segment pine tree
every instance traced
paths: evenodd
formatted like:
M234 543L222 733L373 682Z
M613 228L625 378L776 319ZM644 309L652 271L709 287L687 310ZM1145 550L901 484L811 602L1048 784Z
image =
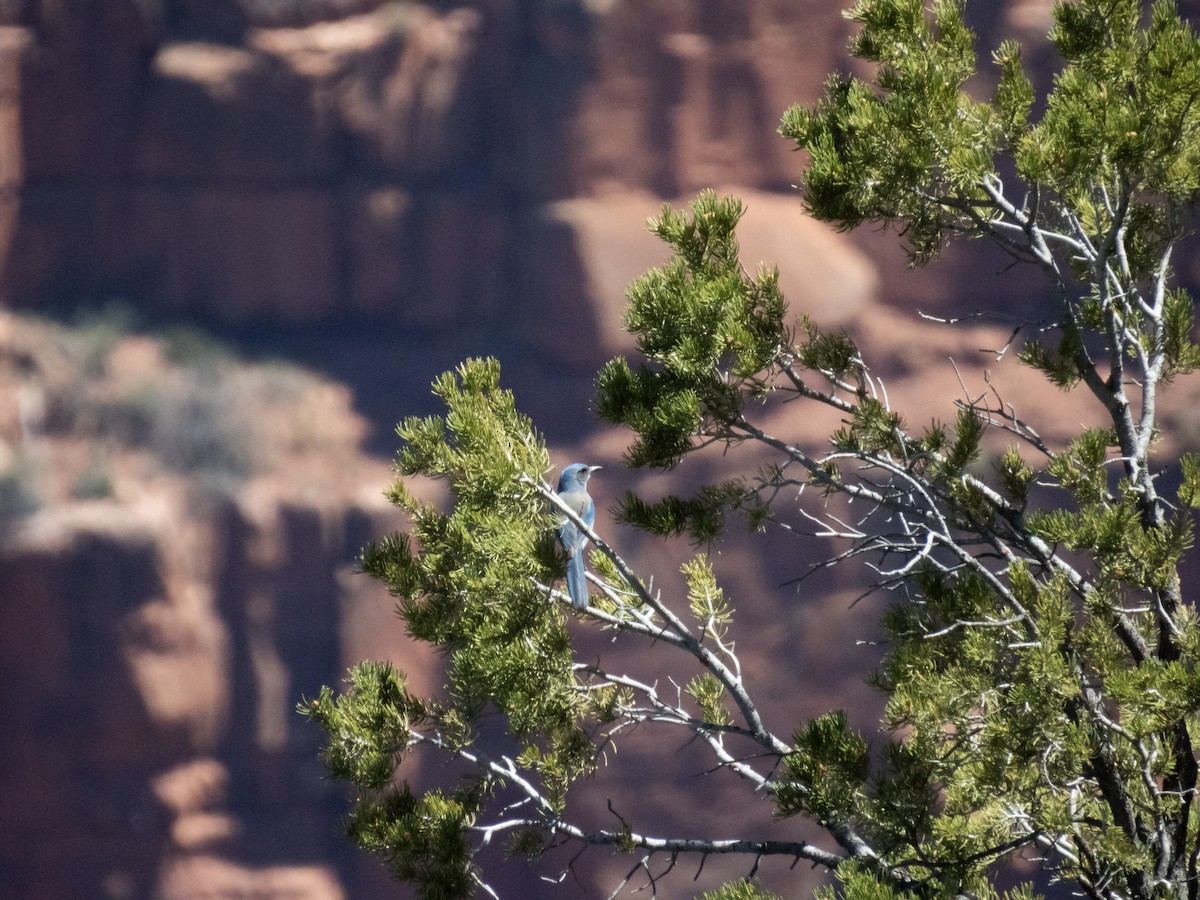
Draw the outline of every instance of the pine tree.
M1064 63L1045 97L1038 97L1015 42L996 49L997 89L988 101L965 89L977 67L960 0L858 0L847 15L859 25L851 53L875 66L873 80L831 76L821 103L787 110L780 131L808 154L800 185L809 212L839 227L895 225L918 266L959 236L989 239L1045 277L1050 306L1023 329L1020 357L1080 410L1100 409L1106 423L1053 447L994 394L959 403L952 424L910 428L849 336L789 313L773 270L745 271L735 241L741 202L705 191L684 211L665 210L650 225L674 255L629 288L626 318L643 360L613 360L598 374L598 412L634 433L626 461L634 467L675 468L702 446L726 445L730 479L656 502L628 495L618 511L622 524L711 544L739 513L757 529L786 524L795 505L851 543L838 560L871 559L889 601L881 624L888 638L876 682L888 697L880 735L860 735L838 709L807 722L766 723L741 673L732 638L737 622L703 553L684 566L686 597L655 592L600 535L591 533L594 596L581 622L646 640L647 654L689 654L702 672L680 693L572 656L554 527L566 512L544 480L549 460L542 440L503 388L496 362L472 359L436 382L446 415L405 421L392 500L412 517L412 532L366 549L362 566L392 589L408 632L447 654L447 686L438 699L415 696L393 666L363 662L340 695L327 688L301 709L326 730L329 772L357 786L348 832L432 899L491 891L475 860L479 846L504 837L514 852L535 856L550 842L609 845L634 854L701 858L718 852L806 860L832 872L824 897L996 897L996 867L1014 853L1037 852L1053 876L1090 898L1200 897L1200 820L1196 808L1200 624L1180 578L1200 500L1200 454L1155 458L1160 394L1200 364L1191 296L1175 287L1171 262L1200 189L1200 41L1170 1L1084 0L1056 5L1051 38ZM597 747L637 722L686 728L779 817L805 817L825 830L824 844L645 834L631 821L609 831L584 829L567 814L568 793L597 767ZM442 789L416 794L403 785L403 760L420 746L461 761L467 774ZM478 717L487 709L502 712L519 754L490 758L475 742ZM447 481L452 497L448 511L418 501L404 484L415 475ZM836 409L844 423L823 443L803 431L809 405ZM794 404L794 434L769 434L761 422L782 403ZM823 506L841 497L871 512L848 524ZM723 899L767 896L747 881L712 894ZM746 446L772 461L750 472L735 469ZM1000 433L1010 446L988 460L983 437Z

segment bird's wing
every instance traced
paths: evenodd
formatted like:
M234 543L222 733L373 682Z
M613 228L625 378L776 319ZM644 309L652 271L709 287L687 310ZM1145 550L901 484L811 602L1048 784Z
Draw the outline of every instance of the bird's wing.
M577 550L583 543L583 536L575 524L569 521L564 521L558 528L558 537L564 548L569 556L573 556Z
M558 497L590 528L595 519L595 507L591 497L584 491L576 491L561 492ZM569 555L573 555L584 542L585 538L573 521L564 518L558 529L559 537Z

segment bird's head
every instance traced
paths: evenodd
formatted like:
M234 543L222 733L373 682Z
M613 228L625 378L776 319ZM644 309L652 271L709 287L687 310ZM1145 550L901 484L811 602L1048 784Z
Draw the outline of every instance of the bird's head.
M559 491L582 488L586 485L592 473L602 467L580 463L575 463L566 467L562 472L559 482Z

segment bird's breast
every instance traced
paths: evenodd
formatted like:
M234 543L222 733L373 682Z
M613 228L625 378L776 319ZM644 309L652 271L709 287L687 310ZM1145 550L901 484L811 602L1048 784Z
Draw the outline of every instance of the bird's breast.
M559 494L560 499L578 516L582 516L588 507L590 499L586 493L580 492L568 492Z

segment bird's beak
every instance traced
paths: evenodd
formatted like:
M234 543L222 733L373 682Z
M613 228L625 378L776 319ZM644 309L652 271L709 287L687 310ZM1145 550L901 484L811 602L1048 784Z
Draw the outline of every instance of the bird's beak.
M593 466L588 467L589 474L596 471L601 469L602 467L598 465Z

